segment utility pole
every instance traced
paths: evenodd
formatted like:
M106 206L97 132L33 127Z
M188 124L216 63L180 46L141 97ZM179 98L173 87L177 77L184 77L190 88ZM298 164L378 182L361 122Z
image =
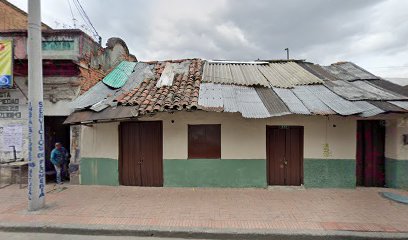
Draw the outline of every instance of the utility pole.
M28 211L34 211L43 208L45 204L45 164L44 141L44 116L43 93L42 53L41 30L41 0L28 0L28 97L29 101L28 106L28 122L29 144L28 149L29 157L28 180L28 198L29 202L28 207Z

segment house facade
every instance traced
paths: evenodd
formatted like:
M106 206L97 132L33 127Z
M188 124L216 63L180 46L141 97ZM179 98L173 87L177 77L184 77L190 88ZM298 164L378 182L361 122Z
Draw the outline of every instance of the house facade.
M27 29L28 27L28 17L27 13L6 0L0 0L0 31L8 30ZM47 25L43 23L42 24L42 30L48 30L53 29Z
M71 142L71 136L75 136L77 128L62 124L72 110L69 106L71 101L94 85L119 63L123 60L136 61L135 57L129 54L126 44L118 38L109 39L105 49L85 33L80 30L70 29L62 29L56 30L50 29L42 31L44 108L44 122L45 144L47 171L53 171L53 167L49 160L50 153L55 143L60 141L71 153L72 157L71 162L74 169L79 167L75 164L79 159L79 152L76 141ZM12 40L14 46L13 51L13 77L14 83L12 87L0 89L0 141L2 146L0 150L0 161L6 161L14 158L14 148L16 152L16 158L28 159L28 112L28 70L27 47L27 30L5 30L0 32L0 39ZM9 136L11 132L16 132L15 137Z
M351 62L322 66L301 61L229 62L205 61L198 59L172 61L124 64L121 71L114 71L72 103L76 111L67 118L66 123L76 125L80 128L80 184L181 187L266 187L270 185L303 185L307 187L320 187L353 188L357 186L372 186L404 188L408 187L408 150L405 137L408 133L407 116L407 93L391 83L371 74ZM117 74L124 69L134 69L121 77Z

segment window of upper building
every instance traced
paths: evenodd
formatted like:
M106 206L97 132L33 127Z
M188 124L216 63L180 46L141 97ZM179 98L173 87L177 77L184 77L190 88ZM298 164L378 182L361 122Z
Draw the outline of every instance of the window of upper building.
M188 159L217 159L221 158L221 124L203 124L201 125L188 125Z

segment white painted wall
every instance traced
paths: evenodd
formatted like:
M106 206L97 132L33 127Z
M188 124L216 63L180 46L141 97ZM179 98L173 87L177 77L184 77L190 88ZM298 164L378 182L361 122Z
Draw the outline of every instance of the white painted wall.
M91 126L83 126L81 134L82 137L80 142L81 148L81 158L89 157L98 158L107 158L118 159L119 154L118 149L119 145L118 140L118 129L119 123L115 122L116 123L103 123L95 124Z
M55 103L50 102L50 101L45 99L44 102L44 111L45 116L67 116L72 113L73 109L69 108L70 101L66 100L61 100Z
M390 119L386 121L386 132L385 155L386 157L398 160L408 160L408 145L403 145L403 135L408 133L408 118L400 117L396 119Z
M304 126L304 158L350 159L355 159L356 151L356 119L339 117L306 116L297 116L293 115L268 119L246 119L235 113L178 112L173 114L163 113L158 114L152 117L145 117L141 119L146 121L157 120L163 120L163 154L165 159L187 159L188 153L188 124L221 124L221 154L223 159L266 159L266 125L291 125ZM118 123L103 123L99 124L94 124L93 127L83 127L82 133L81 150L81 157L105 157L118 159ZM326 142L329 146L329 155L325 155L323 147Z
M186 159L188 154L187 150L188 140L187 128L188 124L221 124L221 157L225 159L266 159L266 125L289 125L304 126L304 158L354 159L355 159L356 145L356 120L351 118L312 116L303 116L295 115L271 118L269 119L246 119L241 117L240 114L234 113L196 112L195 113L183 112L179 112L174 114L161 113L153 117L146 117L142 119L148 120L163 119L163 137L164 159ZM326 156L323 151L324 143L329 143L330 156ZM174 123L170 122L174 119Z

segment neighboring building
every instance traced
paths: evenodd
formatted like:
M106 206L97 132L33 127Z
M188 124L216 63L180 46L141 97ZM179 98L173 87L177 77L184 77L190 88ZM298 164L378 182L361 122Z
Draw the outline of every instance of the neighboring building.
M354 64L346 62L323 66L296 60L244 62L206 61L197 59L157 62L123 62L101 81L75 100L71 106L77 110L64 121L81 129L72 141L80 142L80 184L189 187L265 187L269 185L304 185L308 187L329 187L352 188L356 186L384 186L402 188L408 188L408 126L405 120L408 116L408 93L397 85L375 76Z
M43 30L42 34L44 106L45 114L45 145L47 170L51 174L53 168L48 158L55 142L62 142L67 149L71 149L72 157L71 162L74 163L79 155L75 142L70 143L70 135L75 135L76 128L72 127L71 131L69 126L61 124L72 111L69 107L69 103L78 96L92 87L119 63L123 60L136 61L135 57L129 54L127 46L121 39L115 38L109 39L105 49L85 33L80 30L72 29L60 29L58 30ZM8 127L19 126L19 134L22 134L22 142L18 143L17 157L27 159L28 155L27 103L28 71L27 48L27 30L9 30L0 32L0 39L12 39L14 46L14 87L10 89L0 89L0 128L4 134ZM5 160L13 158L13 150L4 144L0 149L0 159Z
M28 20L28 16L27 13L10 3L6 0L0 0L0 31L9 30L23 29L27 29ZM42 25L42 29L45 30L51 30L51 28L45 24L43 22Z

